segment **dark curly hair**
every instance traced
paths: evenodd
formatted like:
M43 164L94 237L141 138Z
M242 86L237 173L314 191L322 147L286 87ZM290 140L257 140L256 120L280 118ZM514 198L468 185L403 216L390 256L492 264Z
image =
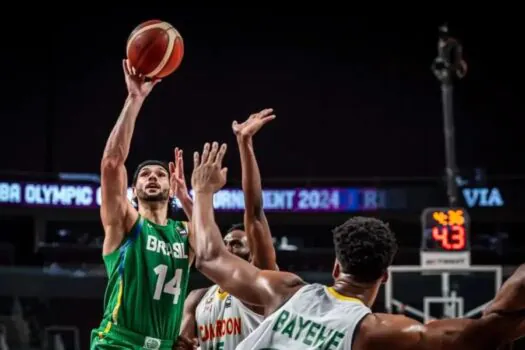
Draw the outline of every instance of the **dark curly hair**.
M354 276L357 281L366 282L373 282L380 278L391 264L398 248L395 236L387 224L380 220L375 218L361 217L352 217L344 223L333 230L333 235L336 257L340 264L343 272Z
M230 232L238 230L243 231L245 231L245 228L243 223L239 223L232 225L226 232L226 233L230 233Z

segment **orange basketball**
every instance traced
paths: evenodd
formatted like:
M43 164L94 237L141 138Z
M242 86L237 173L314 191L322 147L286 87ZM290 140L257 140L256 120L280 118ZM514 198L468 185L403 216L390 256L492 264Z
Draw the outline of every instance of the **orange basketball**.
M151 78L162 78L168 76L180 66L184 53L183 39L177 30L170 24L166 22L158 20L151 20L143 23L136 27L130 35L127 42L127 56L131 64L137 72Z

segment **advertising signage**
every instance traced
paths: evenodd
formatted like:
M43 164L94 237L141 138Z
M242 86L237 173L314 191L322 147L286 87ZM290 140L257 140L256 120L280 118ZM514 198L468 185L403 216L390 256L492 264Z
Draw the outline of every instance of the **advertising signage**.
M433 206L448 205L443 184L436 180L425 182L417 182L390 183L386 181L375 181L373 185L353 182L350 186L273 186L265 187L263 191L264 208L266 212L295 214L308 213L376 213L387 212L411 215L419 215L424 208ZM56 179L40 180L22 180L4 179L0 178L0 208L33 209L45 208L50 209L91 210L99 208L101 199L100 185L97 181ZM494 185L472 186L464 186L459 189L461 196L460 205L466 208L475 221L477 216L488 220L492 214L511 216L525 209L525 180L508 183L502 182ZM227 187L214 194L214 207L219 212L242 212L244 208L243 193L241 187ZM173 201L174 209L180 209L180 202ZM128 188L128 199L132 198L132 189Z
M264 207L266 211L287 212L350 212L376 210L388 208L399 209L406 209L406 204L402 194L375 188L336 188L325 187L321 188L286 188L264 189L263 194ZM78 209L95 209L100 206L101 196L100 185L91 183L59 182L24 182L13 181L9 182L0 182L0 206L63 208ZM239 188L224 188L214 195L214 208L219 211L242 211L244 207L243 191ZM132 189L128 188L128 199L132 198ZM173 206L180 208L178 201L174 201Z

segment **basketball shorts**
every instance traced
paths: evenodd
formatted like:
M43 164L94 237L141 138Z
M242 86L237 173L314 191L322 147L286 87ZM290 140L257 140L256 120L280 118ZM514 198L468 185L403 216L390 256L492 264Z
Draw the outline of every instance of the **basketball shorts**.
M95 329L91 332L91 341L90 350L104 350L123 349L136 350L140 349L159 350L172 350L174 342L170 340L163 340L138 334L110 323L103 328Z

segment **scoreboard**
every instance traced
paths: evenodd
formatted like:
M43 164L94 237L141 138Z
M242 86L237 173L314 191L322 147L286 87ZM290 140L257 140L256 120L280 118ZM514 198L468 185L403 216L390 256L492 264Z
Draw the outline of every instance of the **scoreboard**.
M420 254L422 267L440 269L461 269L470 266L470 217L464 208L438 207L433 208L426 208L421 214L422 234Z

